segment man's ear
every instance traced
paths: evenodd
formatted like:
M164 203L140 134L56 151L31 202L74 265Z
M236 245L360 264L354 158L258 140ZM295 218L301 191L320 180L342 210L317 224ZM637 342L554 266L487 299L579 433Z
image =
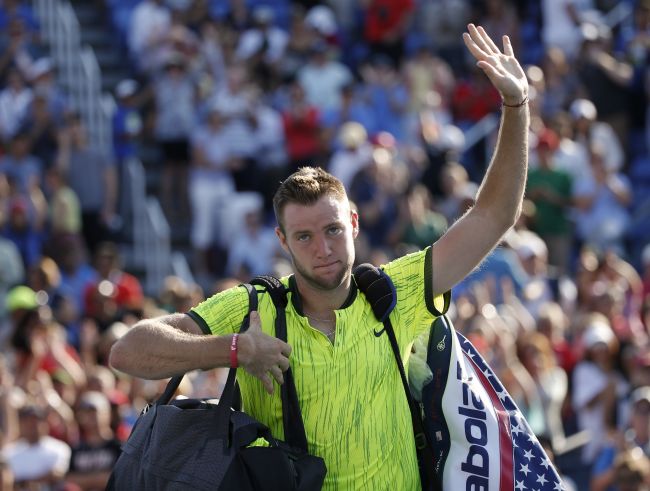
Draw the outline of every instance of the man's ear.
M278 237L281 246L286 253L289 253L288 245L287 244L285 235L281 228L282 227L276 226L275 229L276 236Z
M350 215L351 213L351 218L352 230L353 238L356 239L359 233L359 217L357 212L353 210L351 210Z

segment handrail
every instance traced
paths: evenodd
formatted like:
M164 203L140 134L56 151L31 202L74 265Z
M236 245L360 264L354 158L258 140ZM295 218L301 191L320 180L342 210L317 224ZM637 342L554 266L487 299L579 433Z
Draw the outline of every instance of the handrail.
M625 2L620 2L603 16L603 21L610 29L615 27L630 17L633 13L633 7Z
M467 130L464 133L465 139L463 149L463 151L467 151L498 128L499 123L499 119L494 113L489 113Z
M187 284L193 284L195 281L193 274L190 267L184 254L179 251L174 251L172 254L172 268L174 275L180 278Z
M126 224L130 226L132 237L132 248L131 265L136 269L144 271L146 277L142 287L148 295L158 295L165 277L171 274L178 276L188 283L194 283L194 278L186 259L180 252L172 252L170 228L158 201L156 198L146 196L146 174L142 164L136 157L127 161L125 165L125 175L122 181L124 185L124 191L128 197L131 213L131 221Z
M146 275L144 288L149 293L157 296L164 281L167 276L172 273L171 266L171 260L170 229L159 202L156 198L150 197L147 200L147 226L153 233L145 233L146 254L145 257Z

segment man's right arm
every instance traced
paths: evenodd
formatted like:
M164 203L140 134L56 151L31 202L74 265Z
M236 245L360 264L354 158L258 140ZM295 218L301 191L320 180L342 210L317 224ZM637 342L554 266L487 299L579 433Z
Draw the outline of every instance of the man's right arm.
M137 377L149 379L162 379L197 369L208 369L230 366L230 355L232 335L215 336L202 334L200 327L189 315L177 313L156 318L143 320L137 323L121 338L112 347L109 360L111 367ZM278 383L283 383L282 372L288 370L291 347L286 343L262 332L258 312L252 312L249 330L239 336L237 352L238 364L252 375L260 379L269 393L273 392L272 375Z
M112 347L110 355L110 364L116 369L137 377L152 379L166 378L193 370L229 366L229 351L231 336L205 336L194 320L189 315L177 313L156 318L143 320L137 323Z

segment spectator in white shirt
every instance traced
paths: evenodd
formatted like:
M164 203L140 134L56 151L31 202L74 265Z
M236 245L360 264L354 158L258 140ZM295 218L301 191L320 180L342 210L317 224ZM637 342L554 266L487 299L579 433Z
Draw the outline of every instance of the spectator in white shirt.
M169 9L164 5L163 0L144 0L137 5L133 11L131 16L128 37L128 43L131 54L140 68L147 68L147 53L166 37L171 24L171 15Z
M276 256L280 253L276 236L274 229L264 224L262 218L262 201L259 195L253 199L241 200L240 210L230 209L240 217L240 228L236 231L228 246L228 261L226 269L228 274L243 281L249 279L254 276L272 273Z
M368 136L364 127L359 122L348 122L343 124L339 133L339 139L342 147L333 154L329 164L329 172L340 179L346 188L350 187L356 174L370 163L372 158L372 147L368 142Z
M308 101L322 111L337 107L340 103L340 90L352 81L352 75L347 67L341 63L330 58L328 45L321 41L313 45L310 50L310 57L308 63L298 71L298 79L305 91Z
M0 93L0 135L5 141L13 137L19 129L27 114L30 105L33 99L33 92L25 83L23 77L17 69L11 69L8 74L6 87Z
M70 463L71 449L65 442L48 436L48 426L45 409L35 405L26 405L19 410L19 439L7 445L3 453L13 474L17 489L38 489L42 491L52 491L60 484L68 469Z

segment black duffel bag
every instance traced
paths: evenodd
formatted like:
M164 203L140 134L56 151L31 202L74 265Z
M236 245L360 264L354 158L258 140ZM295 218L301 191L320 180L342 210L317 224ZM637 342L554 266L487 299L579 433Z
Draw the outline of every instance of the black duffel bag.
M281 392L285 441L274 439L268 428L245 413L232 408L237 400L235 378L237 369L231 367L221 399L216 403L203 399L171 399L182 379L182 375L171 379L164 392L156 402L147 406L137 421L113 470L106 489L112 491L154 491L207 490L270 491L285 490L308 491L321 489L326 473L324 459L307 454L307 441L291 370L285 371ZM266 286L276 305L276 336L286 342L286 322L284 312L286 297L280 283L272 284L263 278L252 281ZM249 293L249 312L257 309L257 291L250 285L245 285ZM265 439L269 446L249 446L259 438ZM243 332L249 327L249 315L246 315L239 332Z

